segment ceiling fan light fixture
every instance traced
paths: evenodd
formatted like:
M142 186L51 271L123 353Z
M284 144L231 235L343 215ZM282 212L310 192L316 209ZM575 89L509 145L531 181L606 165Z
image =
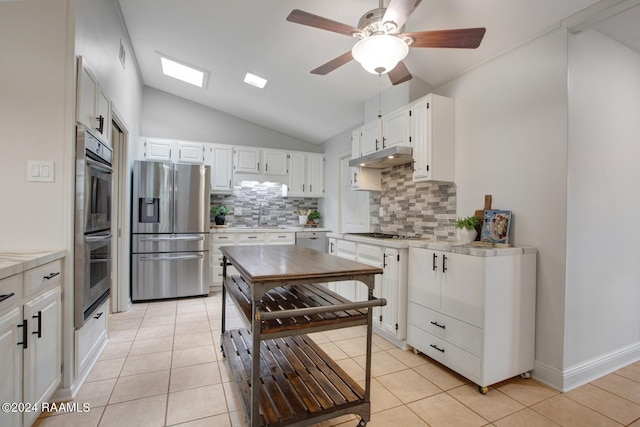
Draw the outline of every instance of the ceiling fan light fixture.
M359 41L355 45L352 50L352 57L361 64L365 70L373 74L385 74L394 69L397 64L407 56L409 49L407 43L400 38L392 35L374 35Z

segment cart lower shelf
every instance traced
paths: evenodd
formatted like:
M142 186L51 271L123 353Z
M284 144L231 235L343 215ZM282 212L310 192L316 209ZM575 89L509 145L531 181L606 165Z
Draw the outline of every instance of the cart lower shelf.
M283 426L308 425L310 420L318 422L346 414L354 414L360 416L364 423L369 420L370 404L363 389L306 335L298 335L261 341L260 364L260 395L259 402L261 426ZM247 414L251 411L251 398L252 336L246 329L224 331L222 342L225 357L229 360L235 381L239 388Z

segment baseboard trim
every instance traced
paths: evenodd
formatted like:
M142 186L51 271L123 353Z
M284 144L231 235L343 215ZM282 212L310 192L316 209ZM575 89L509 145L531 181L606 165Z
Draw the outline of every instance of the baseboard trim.
M536 361L532 375L533 378L553 388L563 392L567 392L640 360L640 343L638 343L608 354L604 356L567 369L563 371Z

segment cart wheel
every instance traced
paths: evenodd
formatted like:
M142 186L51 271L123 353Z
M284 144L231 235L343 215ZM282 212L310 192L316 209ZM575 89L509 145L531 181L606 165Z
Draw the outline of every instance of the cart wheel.
M485 387L478 385L478 392L484 395L488 393L489 390L488 387L485 386Z
M414 348L413 351L414 354L417 355L420 353L418 349Z
M530 379L531 377L531 375L529 371L525 372L521 374L520 375L521 378L526 379Z
M367 424L367 422L363 419L361 419L358 424L357 427L365 427Z

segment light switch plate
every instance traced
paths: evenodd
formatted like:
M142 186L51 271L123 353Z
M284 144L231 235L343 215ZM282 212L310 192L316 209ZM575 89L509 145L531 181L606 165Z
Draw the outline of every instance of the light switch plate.
M54 161L33 161L29 160L31 161L27 161L27 181L36 182L54 182Z

